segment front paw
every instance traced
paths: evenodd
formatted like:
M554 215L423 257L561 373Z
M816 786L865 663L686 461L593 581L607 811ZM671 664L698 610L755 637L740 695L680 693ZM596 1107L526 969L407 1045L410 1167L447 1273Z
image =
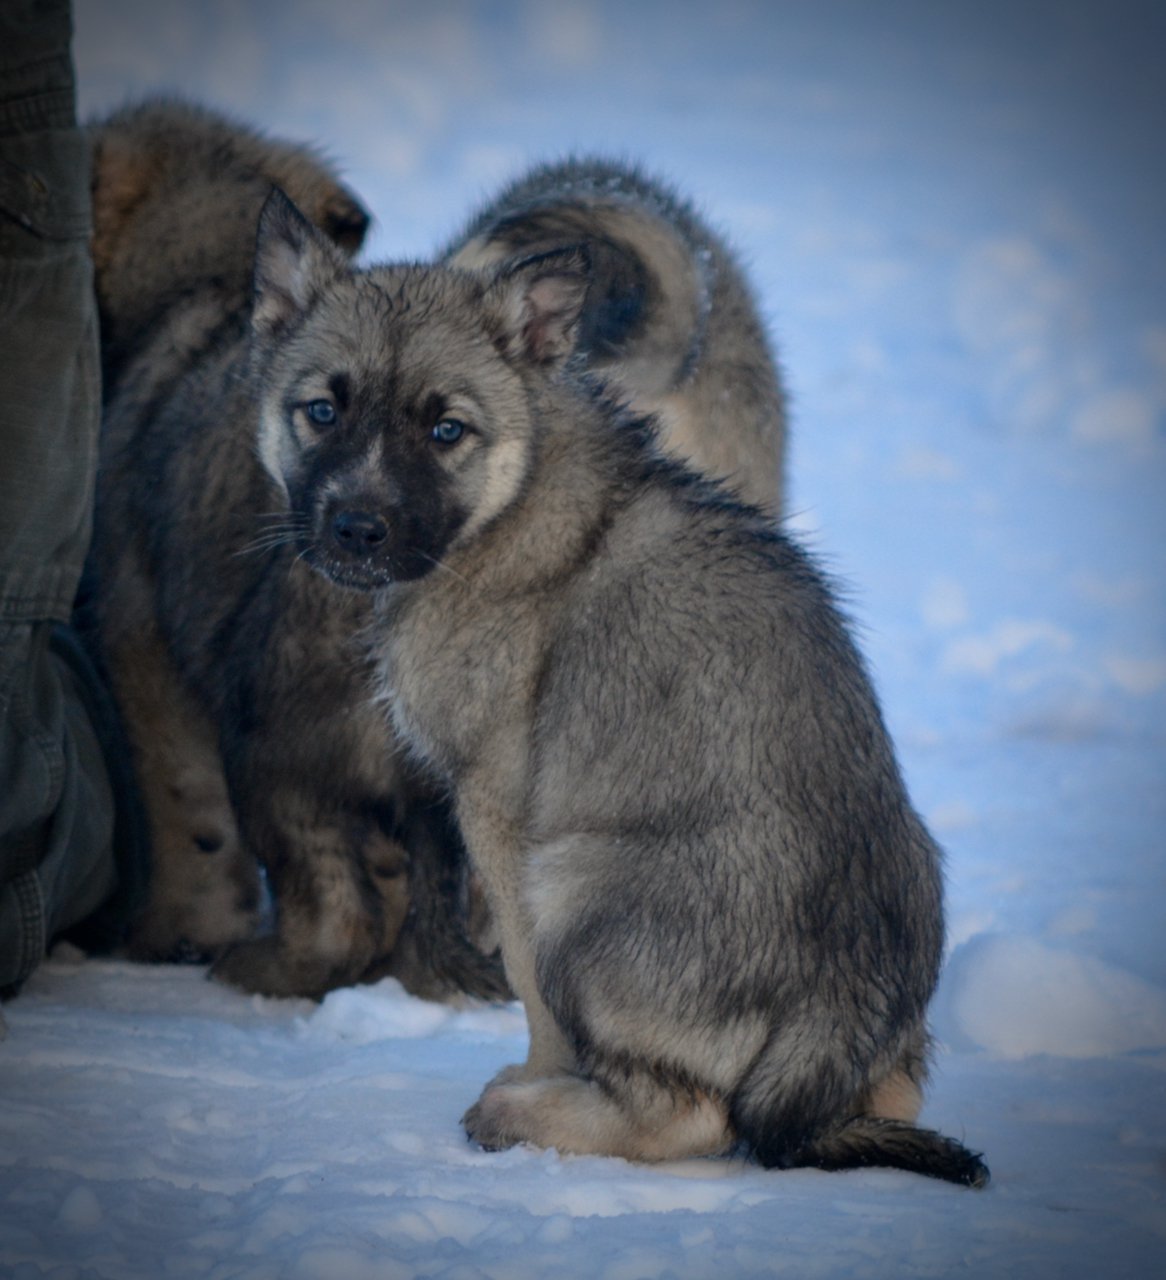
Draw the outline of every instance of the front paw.
M587 1090L592 1087L577 1078L532 1076L526 1064L504 1068L486 1087L477 1102L463 1116L462 1123L470 1139L489 1151L503 1150L522 1143L544 1148L559 1145L557 1114L565 1101L569 1102L580 1089Z
M524 1140L512 1124L507 1103L507 1086L492 1082L483 1092L476 1103L467 1110L461 1121L469 1140L487 1151L500 1151L517 1145Z
M210 977L251 994L273 994L273 988L282 986L284 981L279 950L274 937L265 937L238 943L230 948L211 966Z
M246 993L267 996L320 998L327 988L321 988L321 974L307 974L281 944L277 936L272 935L239 943L227 950L211 967L210 976Z
M224 844L220 850L179 858L172 852L155 851L150 892L146 903L131 926L125 948L131 959L147 962L204 963L221 955L228 948L253 938L260 924L260 889L256 865L244 855L237 842Z

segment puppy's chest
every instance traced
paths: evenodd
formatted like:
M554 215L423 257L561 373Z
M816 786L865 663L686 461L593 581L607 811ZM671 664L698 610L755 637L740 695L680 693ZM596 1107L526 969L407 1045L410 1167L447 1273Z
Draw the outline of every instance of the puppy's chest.
M520 605L503 607L480 603L460 608L446 599L417 601L394 615L383 633L378 672L380 690L398 733L414 751L451 780L489 759L492 745L502 734L511 738L515 724L529 720L540 659L538 619Z

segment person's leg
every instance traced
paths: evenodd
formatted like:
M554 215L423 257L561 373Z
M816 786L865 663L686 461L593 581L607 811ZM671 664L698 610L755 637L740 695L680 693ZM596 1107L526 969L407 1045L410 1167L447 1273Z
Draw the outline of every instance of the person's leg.
M116 896L119 915L128 907L127 876L115 859L115 798L103 747L112 718L106 694L68 624L90 536L100 405L97 323L88 241L90 228L89 161L85 135L76 127L69 0L5 0L0 9L0 994L11 994L29 974L55 936L86 920Z

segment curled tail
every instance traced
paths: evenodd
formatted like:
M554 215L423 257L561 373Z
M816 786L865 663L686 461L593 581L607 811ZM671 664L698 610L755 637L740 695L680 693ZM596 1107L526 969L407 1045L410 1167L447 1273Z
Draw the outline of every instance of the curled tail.
M476 269L566 246L587 245L591 283L579 322L578 348L587 366L637 413L656 417L665 453L686 461L707 477L724 478L738 495L776 513L781 507L785 426L785 400L781 374L747 277L731 247L672 186L620 161L582 156L536 167L500 192L441 255L452 266Z
M745 1141L763 1166L777 1168L814 1167L832 1171L864 1167L896 1168L975 1188L987 1186L990 1172L979 1154L966 1149L959 1141L913 1124L925 1075L926 1032L921 1025L904 1036L895 1072L887 1080L899 1079L899 1111L870 1114L856 1098L873 1099L850 1065L855 1055L840 1051L810 1018L799 1023L791 1019L745 1077L730 1105L730 1119L737 1134ZM893 1096L881 1104L895 1103Z
M861 1167L890 1167L937 1178L980 1190L988 1184L991 1173L979 1154L971 1151L954 1139L901 1121L860 1116L812 1139L796 1151L768 1152L760 1146L757 1153L763 1164L781 1167L815 1167L830 1171ZM770 1153L778 1157L771 1160L766 1158Z

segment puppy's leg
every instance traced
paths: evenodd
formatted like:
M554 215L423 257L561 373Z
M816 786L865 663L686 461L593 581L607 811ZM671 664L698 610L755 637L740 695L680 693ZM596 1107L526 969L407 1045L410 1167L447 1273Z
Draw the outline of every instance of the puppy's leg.
M556 1097L541 1092L551 1086L568 1086L568 1096L582 1113L586 1111L589 1095L576 1095L569 1086L588 1083L568 1074L574 1067L574 1053L538 993L529 927L523 940L514 925L520 914L513 902L492 904L501 935L507 981L524 1003L530 1038L526 1062L509 1065L495 1075L478 1101L461 1118L469 1138L489 1149L501 1149L524 1141L543 1146L559 1146L553 1137L542 1138L541 1120L555 1115ZM617 1114L603 1111L607 1123L602 1132L620 1127ZM516 1118L519 1110L532 1109L538 1114L528 1122ZM565 1145L560 1150L597 1151L598 1147ZM586 1130L590 1121L583 1117L580 1128ZM511 1101L517 1106L512 1120Z
M534 951L528 922L522 921L525 935L515 923L523 915L511 904L499 904L493 908L501 936L505 974L510 986L522 1001L529 1029L529 1044L526 1062L504 1067L491 1081L491 1086L506 1083L537 1081L567 1075L575 1069L575 1055L565 1036L539 994L535 971ZM462 1121L469 1129L475 1108L471 1108Z
M895 1070L872 1090L862 1110L863 1114L882 1119L894 1120L912 1124L917 1120L923 1101L921 1087L902 1070Z
M321 813L299 814L295 798L284 795L278 824L266 823L262 848L277 908L275 934L236 945L214 965L212 976L247 991L268 995L319 998L332 989L359 981L376 956L391 951L408 910L407 855L403 847L383 832L374 821Z
M897 1121L914 1125L922 1107L924 1086L926 1082L929 1040L924 1027L919 1027L907 1040L891 1070L876 1078L857 1110L860 1114L880 1119Z
M490 1084L464 1120L470 1138L491 1150L526 1143L567 1153L608 1155L641 1161L660 1161L723 1153L734 1139L724 1105L705 1094L676 1091L638 1079L635 1088L619 1095L593 1080L563 1075L533 1081Z
M136 771L151 837L151 873L146 904L129 932L128 949L134 958L154 960L210 958L231 944L251 935L257 928L260 898L258 868L242 843L230 803L213 726L177 679L160 640L146 632L133 640L106 646L110 675L133 750Z
M451 812L444 800L414 782L403 782L397 794L403 801L404 814L400 835L409 856L408 914L397 938L388 943L364 977L367 982L389 974L401 981L407 991L430 1000L452 1000L468 995L487 1000L510 1000L514 998L505 978L497 939L488 937L482 921L493 929L480 880L469 875L468 857Z
M528 1056L525 1062L508 1065L495 1074L487 1087L487 1092L495 1086L534 1082L540 1083L550 1079L573 1079L570 1074L575 1068L575 1055L564 1035L536 991L534 995L523 1001L529 1032ZM506 976L516 993L530 980L519 959L517 965L508 961L505 966ZM463 1117L463 1124L473 1138L477 1112L484 1099L485 1094ZM510 1145L514 1143L494 1143L482 1141L485 1146ZM513 1141L527 1140L519 1137Z
M522 811L519 798L510 806L499 804L489 777L481 787L474 778L465 780L459 801L462 830L475 867L481 877L500 942L506 978L525 1008L530 1036L527 1060L522 1066L508 1067L503 1074L507 1080L529 1080L569 1073L575 1069L574 1052L542 998L537 978L535 954L535 918L524 896L524 838L505 814ZM525 784L520 773L518 795Z

